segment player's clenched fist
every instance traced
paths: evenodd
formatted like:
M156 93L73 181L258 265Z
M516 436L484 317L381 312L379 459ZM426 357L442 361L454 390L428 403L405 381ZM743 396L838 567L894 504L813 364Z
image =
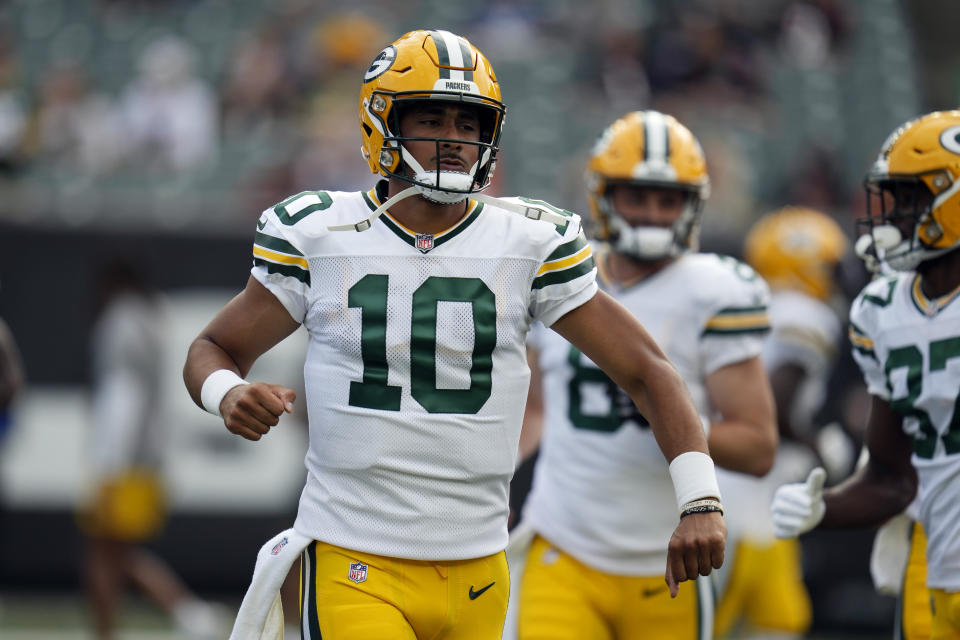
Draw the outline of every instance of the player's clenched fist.
M677 597L679 582L696 579L697 575L709 575L713 569L721 567L724 559L726 536L726 526L720 512L712 512L687 515L681 519L669 542L667 564L665 578L670 590L671 597Z
M279 385L257 382L235 386L227 392L220 404L220 410L227 428L230 432L250 440L258 440L279 422L279 418L284 412L292 413L297 393L290 389Z

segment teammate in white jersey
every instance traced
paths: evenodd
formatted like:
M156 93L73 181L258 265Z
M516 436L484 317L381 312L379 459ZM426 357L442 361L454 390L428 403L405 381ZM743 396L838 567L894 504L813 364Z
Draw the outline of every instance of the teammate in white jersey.
M930 639L960 639L960 388L960 234L960 111L933 112L904 124L889 136L866 178L868 239L860 242L859 250L895 270L871 282L852 303L850 335L855 357L862 370L872 401L866 437L870 460L844 483L823 492L823 470L814 470L806 483L783 485L771 505L778 537L796 536L816 526L875 526L903 510L917 494L919 519L926 534L927 585L930 589L933 613Z
M536 533L526 557L518 609L518 637L523 640L662 638L707 638L712 634L712 598L709 580L684 586L673 599L659 576L667 556L678 507L669 472L656 444L656 418L637 409L587 353L554 333L535 331L529 345L538 352L543 396L529 401L543 403L544 431L532 489L523 512L523 522ZM654 111L631 112L613 123L598 139L587 168L589 191L602 244L597 257L601 287L641 321L676 365L709 429L710 451L718 464L762 476L771 466L777 442L772 394L759 355L767 328L768 287L749 266L728 257L695 252L701 206L710 188L703 153L691 132L673 117Z
M771 332L764 345L762 357L770 378L776 402L780 444L772 471L761 479L722 470L718 474L728 513L728 554L724 569L718 575L718 603L715 628L717 637L726 637L736 629L740 637L799 637L808 630L812 616L810 598L803 581L799 544L794 540L776 540L768 506L778 485L804 478L817 461L818 442L813 418L826 396L826 384L841 338L841 321L829 303L835 294L836 272L849 244L840 226L825 213L804 207L786 207L760 218L746 236L744 258L771 286L770 316Z
M209 411L222 414L229 431L257 441L296 400L291 389L241 379L256 358L304 323L311 335L304 372L311 443L306 457L307 477L294 527L297 539L311 537L304 556L303 630L306 638L499 639L510 586L503 551L507 542L508 484L513 471L529 377L524 338L535 319L559 332L611 374L653 424L664 457L671 461L678 493L698 511L683 520L671 513L676 530L665 577L671 589L722 564L725 536L715 476L695 407L674 368L632 314L596 288L594 260L577 216L536 201L485 197L499 142L504 110L495 76L486 58L465 39L445 31L412 31L384 49L365 73L360 100L362 149L372 171L388 178L366 193L313 191L296 195L262 213L255 238L253 271L245 290L226 306L191 345L184 374L192 398ZM290 538L282 538L262 556L281 555Z

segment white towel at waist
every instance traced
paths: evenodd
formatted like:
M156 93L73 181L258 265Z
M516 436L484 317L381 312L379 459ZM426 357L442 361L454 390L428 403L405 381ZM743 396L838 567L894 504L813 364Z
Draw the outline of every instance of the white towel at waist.
M229 640L283 640L284 628L282 609L280 598L280 589L294 561L312 540L291 528L277 534L264 544L258 553L254 573L239 610Z

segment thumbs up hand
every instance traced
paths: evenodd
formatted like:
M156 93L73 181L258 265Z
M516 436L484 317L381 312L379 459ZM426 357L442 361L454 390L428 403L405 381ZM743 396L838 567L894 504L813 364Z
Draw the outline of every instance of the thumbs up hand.
M825 504L823 498L823 487L827 472L820 466L811 471L806 481L802 483L793 483L780 486L775 493L771 507L775 535L779 538L791 538L796 537L816 527L825 515Z

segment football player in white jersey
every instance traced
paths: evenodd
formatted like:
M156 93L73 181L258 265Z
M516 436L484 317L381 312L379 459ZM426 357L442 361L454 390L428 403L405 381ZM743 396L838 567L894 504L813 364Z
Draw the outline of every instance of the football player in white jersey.
M718 601L715 629L717 637L726 637L737 628L738 637L799 637L809 629L812 615L810 599L803 581L799 546L796 540L776 540L768 506L778 485L804 478L816 462L819 449L813 416L825 399L827 382L841 338L841 322L830 302L837 293L834 285L838 264L842 261L849 243L839 224L822 212L804 207L786 207L763 216L751 228L745 240L744 258L771 287L770 314L771 332L764 345L762 356L774 391L781 442L773 469L763 479L722 471L718 474L728 513L728 554L724 569L717 575Z
M778 537L797 536L815 527L876 526L903 510L917 495L918 516L926 535L927 584L931 592L932 610L931 640L960 639L960 475L960 301L960 120L960 111L933 112L906 123L888 137L866 178L868 244L858 248L892 269L866 286L850 307L850 339L872 399L866 437L869 460L844 483L823 492L823 470L814 469L807 481L779 487L771 508Z
M183 375L194 402L223 418L229 431L255 441L267 433L295 400L291 389L242 379L256 358L304 323L310 335L304 374L310 434L306 480L292 537L283 537L261 556L283 555L285 544L305 537L302 626L306 638L491 639L501 635L510 584L503 550L507 543L508 485L513 472L529 378L524 341L531 322L538 321L562 334L610 374L650 420L690 516L669 515L675 530L665 574L669 589L721 565L725 535L715 475L695 407L679 375L634 316L596 287L594 260L577 216L534 200L493 198L482 194L493 170L505 110L496 78L486 58L464 38L445 31L412 31L383 49L364 76L359 106L363 153L372 171L386 177L368 192L305 191L263 212L255 236L253 270L245 289L220 312L191 345Z
M639 410L583 350L555 333L534 331L530 341L542 373L542 397L529 399L543 404L543 441L520 526L535 533L526 556L518 607L518 637L522 640L665 638L706 638L712 635L712 596L709 581L686 584L673 599L658 574L674 542L670 537L678 506L667 467L656 445L655 418ZM600 136L588 163L587 180L600 243L596 260L602 289L622 303L652 334L682 375L709 432L710 452L718 464L757 475L765 474L773 462L777 439L772 393L759 356L768 325L768 287L750 267L729 257L695 252L699 220L709 183L703 152L693 134L673 117L656 111L637 111L619 118Z

